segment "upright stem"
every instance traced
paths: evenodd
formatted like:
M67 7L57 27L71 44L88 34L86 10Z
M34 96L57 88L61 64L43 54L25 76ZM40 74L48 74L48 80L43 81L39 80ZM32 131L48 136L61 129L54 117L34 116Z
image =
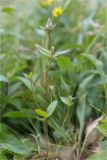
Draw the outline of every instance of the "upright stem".
M53 61L53 52L52 43L51 36L50 32L47 32L49 44L50 54L50 62L48 66L46 67L45 76L45 89L46 103L46 113L47 111L48 97L48 87L49 83L48 85L49 82L48 78L49 80L48 73L49 71ZM48 152L49 148L48 143L49 143L48 130L48 119L45 119L45 135L46 147L47 151L46 152L47 158L48 160L48 156L49 152L48 154L49 150Z

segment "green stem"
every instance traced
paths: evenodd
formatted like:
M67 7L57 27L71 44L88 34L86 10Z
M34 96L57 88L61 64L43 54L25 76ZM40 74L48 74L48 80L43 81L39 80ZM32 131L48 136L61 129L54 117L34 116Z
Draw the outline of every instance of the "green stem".
M48 85L48 81L49 77L48 78L48 73L51 67L53 60L53 55L52 42L50 32L47 32L49 42L50 54L50 62L46 69L45 74L45 89L46 103L46 113L47 111L48 97L48 87L49 89ZM46 148L47 149L46 154L48 160L49 154L49 149L48 142L49 144L48 130L48 119L45 119L45 134Z
M65 124L65 123L69 114L70 107L68 107L68 110L64 120L62 126L63 129Z

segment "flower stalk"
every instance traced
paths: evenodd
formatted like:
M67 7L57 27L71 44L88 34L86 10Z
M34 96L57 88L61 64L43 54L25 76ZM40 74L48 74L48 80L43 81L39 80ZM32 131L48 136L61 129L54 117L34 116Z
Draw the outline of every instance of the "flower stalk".
M48 66L46 66L45 75L45 89L46 103L46 113L47 111L48 98L48 94L49 82L49 78L48 73L52 65L53 61L54 48L52 42L51 33L54 27L54 25L52 23L51 19L49 18L47 22L45 27L45 31L48 37L49 46L50 56L50 62ZM48 118L46 118L45 121L45 139L46 143L47 153L46 154L48 159L49 153L48 149L49 151L49 145L48 147L49 143L48 130Z

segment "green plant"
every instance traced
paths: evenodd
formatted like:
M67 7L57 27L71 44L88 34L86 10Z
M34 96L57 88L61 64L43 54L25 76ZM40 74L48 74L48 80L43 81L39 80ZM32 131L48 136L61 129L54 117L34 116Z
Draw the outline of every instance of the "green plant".
M69 0L57 2L57 1L47 6L43 6L42 2L33 0L19 1L15 1L0 1L1 10L0 11L1 16L0 27L0 92L0 117L1 125L8 129L9 133L5 134L7 131L3 129L3 133L5 136L2 140L3 145L1 153L3 160L7 158L16 159L30 159L35 157L46 151L46 144L44 144L46 137L45 132L47 132L45 122L48 121L48 128L49 152L53 151L53 153L60 152L63 159L67 159L68 152L71 159L76 159L79 157L81 159L88 157L95 152L91 150L90 145L95 149L96 142L89 137L87 138L86 132L88 127L92 129L95 121L107 113L107 108L107 49L106 45L107 37L106 27L107 23L106 14L106 1L95 1L94 6L92 1L84 1L74 0L76 1ZM49 17L51 17L53 10L57 7L61 7L62 11L62 15L52 18L56 25L51 28L54 32L50 32L52 43L49 45L49 34L44 27L37 28L39 26L43 26ZM106 123L102 120L97 127L97 131L101 134L97 140L99 146L106 138ZM20 146L22 141L24 141L30 150L29 155L26 154L28 150L27 151L25 146L26 153L22 155L16 151ZM5 142L6 137L9 138L8 134L17 139L19 146L15 143L11 144L10 140ZM15 146L16 150L12 148L5 149L6 143L10 146ZM46 28L53 23L49 20L47 25L45 26ZM70 52L65 49L70 47ZM24 146L21 151L24 153ZM91 137L96 138L96 135ZM35 49L35 43L37 44ZM96 130L96 126L93 131ZM103 150L101 146L101 151Z
M70 51L71 50L60 51L54 53L54 47L52 43L51 34L55 26L52 23L51 19L48 19L48 20L45 27L41 29L44 31L45 31L48 37L49 45L49 50L46 49L38 45L36 45L40 53L48 57L49 59L49 61L48 65L46 64L44 76L45 77L44 81L45 93L45 101L46 99L45 106L47 107L43 108L46 110L41 109L41 107L39 107L37 101L36 103L36 99L34 91L35 86L33 84L32 78L32 74L30 73L29 75L25 74L24 73L25 78L18 77L28 88L32 93L36 106L37 104L37 109L35 109L35 113L36 112L38 116L43 117L41 118L45 119L45 135L46 139L45 139L47 151L46 155L47 159L49 155L48 150L48 145L49 141L48 134L48 120L51 116L56 108L58 101L56 100L52 100L53 98L51 97L51 102L49 106L47 106L49 102L49 91L51 95L52 94L49 87L49 72L52 67L53 63L53 61L56 57L66 53ZM62 101L63 101L69 106L70 105L71 107L72 103L72 99L70 96L68 99L63 97L61 97ZM69 113L69 108L68 111L64 121L62 125L62 129L64 126L64 124L67 118ZM66 103L68 102L69 104Z

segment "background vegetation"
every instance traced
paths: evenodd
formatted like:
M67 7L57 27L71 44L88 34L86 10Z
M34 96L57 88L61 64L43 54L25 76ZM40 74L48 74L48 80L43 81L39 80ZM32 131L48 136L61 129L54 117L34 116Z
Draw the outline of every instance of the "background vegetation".
M52 160L59 157L66 160L82 160L86 159L93 160L106 160L107 154L107 79L107 24L107 0L63 0L51 1L37 0L18 0L14 1L10 0L1 0L0 3L0 156L0 160L30 160L46 158L48 152L48 159ZM52 43L51 45L44 27L46 28L47 21L50 16L55 26L51 34ZM58 7L62 8L62 13L55 18L53 14L53 10ZM50 66L50 55L54 43L53 55L53 59ZM97 153L94 156L90 156L95 152ZM51 22L48 21L49 26Z

